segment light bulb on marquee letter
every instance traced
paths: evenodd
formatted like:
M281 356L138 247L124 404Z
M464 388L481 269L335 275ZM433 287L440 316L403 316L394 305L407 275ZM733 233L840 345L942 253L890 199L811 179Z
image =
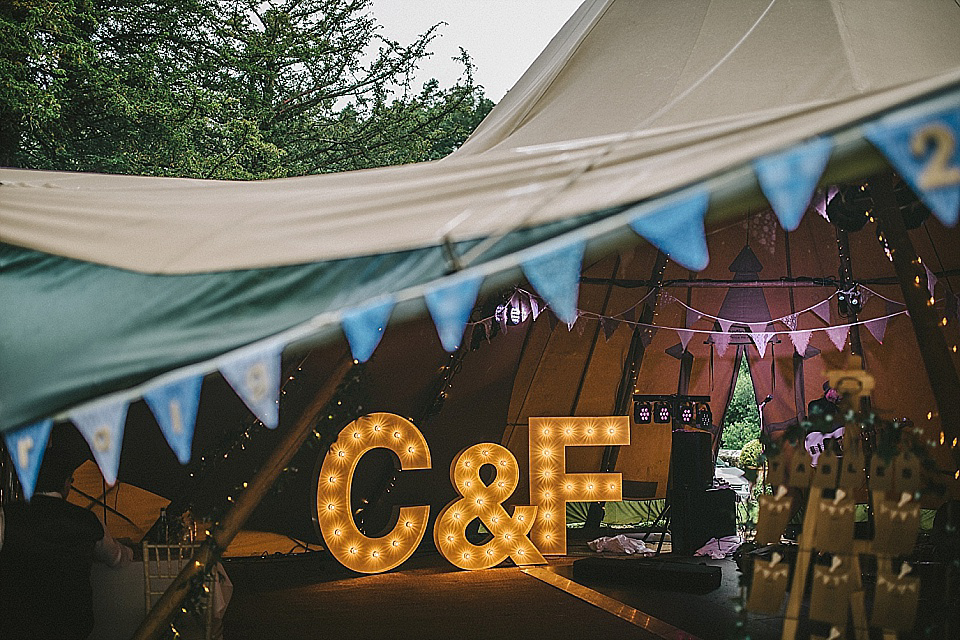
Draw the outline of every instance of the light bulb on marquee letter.
M622 501L622 476L618 473L567 474L565 446L590 446L629 445L629 418L625 416L609 417L595 417L529 418L530 500L539 507L531 538L543 554L566 554L566 503L574 501Z
M527 536L533 526L537 508L533 506L515 506L512 518L501 504L514 492L519 480L519 469L515 458L507 448L491 443L481 443L464 449L451 463L450 476L453 486L461 497L452 501L439 514L434 527L434 540L437 548L446 559L459 568L471 570L493 567L509 557L518 565L545 564L545 560ZM468 541L465 534L468 524L477 517L492 536L484 545L475 545ZM488 464L496 473L488 486L481 478L480 469Z
M362 573L379 573L396 567L412 555L426 531L430 506L403 507L399 508L397 523L391 531L382 537L373 538L363 535L358 529L352 516L350 500L352 480L357 464L365 453L376 448L387 448L398 455L401 470L427 469L431 467L430 451L422 434L415 425L402 417L387 413L375 413L360 418L345 427L325 457L318 480L317 495L318 522L326 545L337 560L350 569Z

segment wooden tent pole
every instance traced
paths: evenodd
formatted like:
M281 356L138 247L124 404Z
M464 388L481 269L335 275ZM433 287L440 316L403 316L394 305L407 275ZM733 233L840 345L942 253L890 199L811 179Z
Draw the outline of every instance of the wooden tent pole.
M960 435L960 404L956 401L960 396L960 378L953 364L937 317L932 306L928 302L930 297L926 285L926 271L920 262L903 222L896 200L890 173L872 176L870 181L871 191L875 204L874 217L878 222L891 252L893 263L915 333L919 348L939 413L941 428L948 442Z
M166 628L185 596L189 593L192 582L218 561L221 553L229 544L275 482L277 478L303 444L324 407L332 399L337 388L352 366L352 360L344 359L318 391L309 405L292 428L286 433L244 491L194 555L191 562L184 566L181 571L147 615L132 640L145 640L158 638Z

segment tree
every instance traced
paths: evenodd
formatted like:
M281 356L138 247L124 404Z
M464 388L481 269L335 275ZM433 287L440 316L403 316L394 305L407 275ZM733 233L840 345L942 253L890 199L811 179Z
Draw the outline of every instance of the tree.
M438 24L407 45L384 38L369 11L371 0L10 0L0 6L0 147L0 160L7 166L212 178L255 179L336 171L440 158L458 146L493 106L473 80L470 58L462 53L463 76L455 86L443 90L434 80L415 91L411 77L437 34Z
M743 357L741 361L732 399L723 418L722 447L732 449L740 449L749 441L759 437L760 429L759 415L747 359Z

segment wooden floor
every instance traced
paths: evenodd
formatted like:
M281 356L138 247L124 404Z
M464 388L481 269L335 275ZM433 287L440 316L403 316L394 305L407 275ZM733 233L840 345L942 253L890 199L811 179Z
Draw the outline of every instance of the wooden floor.
M666 636L649 631L510 565L473 573L454 568L436 554L426 554L410 559L397 571L371 576L359 576L334 565L319 554L289 558L238 560L226 564L235 589L224 623L224 636L229 640L334 638L501 639L538 637L556 639L603 638L657 640Z

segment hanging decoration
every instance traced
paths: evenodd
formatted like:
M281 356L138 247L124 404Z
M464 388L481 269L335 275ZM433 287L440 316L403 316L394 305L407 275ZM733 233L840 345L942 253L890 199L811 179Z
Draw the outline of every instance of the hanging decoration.
M829 158L833 145L829 138L819 137L801 143L782 152L758 158L753 161L753 166L761 188L778 218L782 227L787 231L795 231L799 225Z
M442 345L447 352L455 352L459 346L469 318L476 301L482 281L479 276L458 276L441 282L439 286L427 291L424 296L427 307L436 326Z
M697 271L704 270L709 261L703 221L709 204L709 194L705 189L697 188L688 191L675 200L666 203L657 210L634 217L629 224L633 230L682 266Z
M346 311L343 316L341 322L342 328L347 338L354 359L360 362L365 362L372 356L382 337L395 303L392 297L376 300L366 305Z
M681 329L677 329L677 334L682 346L684 351L685 351L690 340L694 334L694 331L690 330Z
M923 202L945 226L953 226L957 224L960 213L960 161L957 154L957 142L960 138L960 107L954 106L930 113L928 104L888 115L864 126L864 136L880 150ZM929 112L920 113L921 109Z
M279 422L279 397L282 345L277 343L260 345L254 350L241 352L220 365L219 369L226 380L257 418L269 429L275 429Z
M845 345L849 331L849 325L841 325L839 326L827 328L826 331L832 343L834 344L838 351L842 351Z
M8 431L4 433L5 445L14 465L22 490L25 499L29 501L33 495L39 471L53 424L53 420L44 420L15 431Z
M195 424L203 376L191 376L153 389L144 394L144 399L154 414L165 438L181 464L186 464L190 461Z
M576 319L580 274L585 247L585 242L577 241L550 252L525 261L521 266L526 277L560 320L572 327Z
M729 332L723 331L725 332L714 333L713 335L714 343L716 347L717 353L720 357L724 357L731 340L732 336Z
M83 436L89 446L95 460L107 485L112 486L116 483L119 466L123 436L128 407L126 401L97 405L71 413L71 420Z
M830 304L828 299L810 308L819 318L829 325L832 324L832 317Z
M935 296L934 295L935 287L938 281L936 276L925 263L923 265L926 272L927 284L927 288L931 297Z
M793 331L789 334L797 354L804 356L806 352L812 332L808 330L801 331Z
M882 344L886 328L889 318L883 317L866 322L864 325L878 343Z

